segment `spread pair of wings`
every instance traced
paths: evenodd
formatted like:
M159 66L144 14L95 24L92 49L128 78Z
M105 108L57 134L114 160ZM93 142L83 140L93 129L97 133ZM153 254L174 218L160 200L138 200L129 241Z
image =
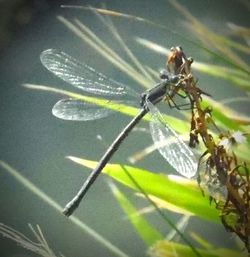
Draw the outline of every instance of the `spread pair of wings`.
M120 100L127 96L138 97L136 101L139 101L139 95L131 88L113 80L100 73L96 72L94 69L87 65L79 62L70 56L64 53L54 49L49 49L41 53L41 62L47 69L60 78L71 85L90 94L105 97L109 97ZM194 176L197 170L197 161L195 155L186 144L168 124L164 122L159 110L152 104L148 102L148 107L152 116L150 124L150 130L154 143L161 154L170 164L178 172L184 176L189 178ZM69 98L67 99L63 99L57 102L52 110L53 115L61 119L70 120L75 120L84 121L97 119L105 117L114 112L110 109L101 107L90 103L85 102L79 99Z

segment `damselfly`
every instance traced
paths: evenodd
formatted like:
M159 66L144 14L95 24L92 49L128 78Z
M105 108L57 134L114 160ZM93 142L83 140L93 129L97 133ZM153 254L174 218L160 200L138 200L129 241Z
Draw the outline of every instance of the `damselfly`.
M66 216L70 216L78 206L86 193L123 141L139 121L149 112L151 113L150 129L153 140L161 154L177 172L188 178L194 176L197 170L197 161L195 155L178 135L165 121L155 105L159 102L173 97L173 92L177 92L176 88L179 84L180 76L166 72L162 73L161 81L152 88L139 95L131 88L113 80L100 73L97 72L92 68L85 64L81 63L65 53L52 49L44 51L41 55L41 62L47 69L63 80L75 87L88 93L103 97L109 97L113 99L108 101L110 104L120 102L129 96L134 98L134 102L138 103L140 101L141 110L121 132L107 150L100 160L97 166L91 173L77 194L65 207L63 212ZM68 99L63 99L56 103L51 112L60 119L85 121L97 119L105 117L115 111L89 103L76 98L70 98Z

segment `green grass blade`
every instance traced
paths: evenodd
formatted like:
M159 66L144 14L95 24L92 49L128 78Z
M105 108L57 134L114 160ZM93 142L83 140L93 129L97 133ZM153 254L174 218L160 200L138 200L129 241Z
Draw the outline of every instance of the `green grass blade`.
M119 164L109 164L104 168L103 172L107 174L116 180L134 190L138 191L138 189L124 171L125 168L131 175L141 188L150 196L154 196L171 204L172 205L176 205L177 207L186 211L191 215L195 215L201 218L217 223L219 222L219 211L214 208L215 207L210 206L208 198L203 196L196 182L179 177L173 178L172 176L168 176L161 174L157 174L141 169L125 165L124 168ZM79 158L70 156L72 157L67 157L77 163L92 169L97 165L97 162Z
M152 245L157 241L163 239L163 236L153 227L147 222L147 220L140 215L137 214L137 209L133 205L117 187L113 184L112 183L111 188L113 193L120 205L123 209L126 214L127 214L128 218L133 225L140 236L146 244L148 247Z
M212 107L212 117L217 125L218 126L224 129L231 130L238 130L242 131L242 129L239 123L236 122L230 117L233 116L235 112L231 110L231 109L220 103L215 101L211 98L207 97L203 97L202 105L203 107L210 106Z
M163 241L158 241L149 251L149 256L154 257L194 257L196 256L192 250L188 247L182 244L165 240L161 240ZM196 248L196 249L200 254L203 257L226 257L224 256L231 257L242 257L247 256L245 252L241 251L236 251L230 250L223 248L219 248L213 247L213 249L206 249Z
M204 248L207 249L212 249L213 247L213 245L196 233L192 232L191 231L191 235L194 240L200 245Z
M228 81L242 89L249 92L250 90L250 85L249 81L250 77L248 73L243 72L242 70L229 68L227 67L216 65L207 64L203 63L195 62L192 67L200 72L205 73L211 76L220 78Z

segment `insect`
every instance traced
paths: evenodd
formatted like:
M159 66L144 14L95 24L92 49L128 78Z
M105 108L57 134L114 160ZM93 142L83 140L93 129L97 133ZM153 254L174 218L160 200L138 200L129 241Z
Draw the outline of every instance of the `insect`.
M167 71L161 74L161 81L152 88L144 92L140 95L128 86L115 81L96 71L88 65L81 63L72 57L64 53L54 49L48 49L41 53L41 61L44 66L55 75L69 84L89 94L110 99L109 104L122 102L126 104L127 98L133 99L133 102L140 104L140 110L138 113L120 133L101 158L96 168L93 170L76 195L65 207L63 212L66 216L70 216L75 210L88 190L121 144L131 131L148 112L151 114L150 129L152 138L160 153L175 170L184 176L189 178L195 175L197 168L197 161L196 157L192 151L173 129L165 122L161 114L155 105L160 102L173 97L173 92L178 92L177 88L182 77ZM80 99L73 98L59 100L52 109L52 113L57 117L61 119L70 120L87 121L102 118L107 116L114 112L113 110L98 106L94 104L85 102Z

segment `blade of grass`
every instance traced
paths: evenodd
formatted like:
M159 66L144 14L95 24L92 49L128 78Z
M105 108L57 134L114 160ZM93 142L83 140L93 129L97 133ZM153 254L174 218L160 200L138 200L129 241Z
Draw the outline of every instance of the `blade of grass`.
M230 108L216 101L209 97L204 96L203 99L202 103L202 107L211 106L212 108L212 116L218 126L228 130L239 130L244 132L243 129L243 127L239 124L231 119L231 116L233 116L235 112Z
M126 167L127 166L122 165L121 167L126 175L137 189L137 190L141 192L144 196L151 204L155 209L156 211L160 216L170 227L176 231L176 232L180 237L190 248L197 257L201 257L199 253L192 244L189 240L168 217L168 216L163 213L153 201L151 201L151 200L147 193L139 184L134 178Z
M189 222L190 218L190 216L188 215L182 215L184 216L180 219L176 225L176 226L179 230L183 232L187 226ZM170 241L174 239L175 237L177 242L178 241L181 239L178 234L175 230L171 230L173 231L169 232L165 238L165 239Z
M191 232L191 234L192 238L204 248L207 249L213 249L214 247L213 245L206 240L204 239L199 235L197 233Z
M114 195L126 214L127 214L128 218L140 236L148 247L152 245L157 241L163 239L163 236L154 228L147 222L145 218L144 218L140 215L134 215L137 211L135 207L117 187L112 183L111 182L110 186Z
M233 120L235 116L241 117L242 116L235 111L234 111L230 108L220 103L215 101L212 99L208 97L204 97L203 102L203 104L207 106L207 105L212 106L213 110L212 114L212 118L214 119L216 124L221 127L226 131L240 131L244 134L249 134L250 130L249 126L245 126L240 124L237 120ZM248 152L250 151L250 143L248 142L244 145L249 149Z
M237 86L243 90L248 91L250 91L250 85L249 80L250 78L249 74L244 73L240 70L233 69L217 65L213 65L202 63L195 62L192 67L198 70L199 71L215 77L221 78L228 81Z
M157 174L141 169L126 165L122 166L118 164L108 164L103 171L106 174L110 176L118 181L123 184L137 191L139 190L124 172L124 167L128 170L131 175L144 191L149 195L155 196L178 207L186 210L190 213L204 219L217 223L219 222L219 211L214 208L209 204L209 200L205 197L201 193L200 189L194 181L189 180L179 177L178 180L171 178L171 176L167 176L162 174ZM97 165L97 162L79 158L71 156L68 156L69 159L79 164L92 169Z
M138 232L140 236L144 239L148 246L151 246L163 238L159 233L159 232L154 229L146 220L141 217L141 215L133 215L136 211L136 209L121 192L121 190L120 192L116 186L115 188L113 183L112 185L114 191L115 189L114 193L118 200L120 204L129 217L130 220ZM197 250L190 244L189 243L186 238L182 235L181 239L185 239L184 241L189 244L190 247L195 256L201 256ZM174 227L173 229L174 233L178 234L179 236L180 231L178 227Z
M195 257L195 255L191 250L191 249L184 245L179 243L172 242L165 240L161 240L163 241L158 241L149 251L149 255L152 257L183 257ZM246 253L245 253L241 251L236 251L230 250L223 248L215 248L211 249L207 250L198 248L195 249L200 253L201 256L206 257L220 257L224 256L231 257L241 257L246 256Z

